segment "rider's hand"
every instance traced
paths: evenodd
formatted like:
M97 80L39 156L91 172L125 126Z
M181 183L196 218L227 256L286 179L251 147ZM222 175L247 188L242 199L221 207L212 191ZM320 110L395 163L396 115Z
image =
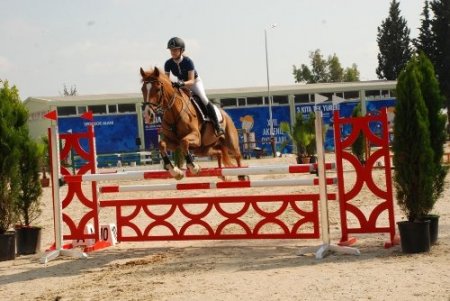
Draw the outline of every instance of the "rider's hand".
M184 86L185 85L184 81L180 80L181 81L173 82L172 85L174 88L180 88Z

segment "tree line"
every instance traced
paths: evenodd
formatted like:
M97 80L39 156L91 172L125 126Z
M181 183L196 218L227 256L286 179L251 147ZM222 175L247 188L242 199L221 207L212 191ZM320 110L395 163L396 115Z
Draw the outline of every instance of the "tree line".
M377 30L377 41L379 52L377 56L378 62L376 73L379 79L396 80L400 73L415 54L422 53L428 57L433 65L443 94L446 100L446 107L450 108L450 0L425 0L422 12L421 24L418 36L412 40L410 36L410 29L405 18L401 16L400 3L396 0L392 0L387 18L383 20ZM318 49L310 53L310 67L304 64L299 67L293 65L293 73L295 82L304 82L308 83L329 82L359 81L359 72L356 64L344 69L341 65L336 54L325 59ZM450 110L447 110L449 121L450 119Z

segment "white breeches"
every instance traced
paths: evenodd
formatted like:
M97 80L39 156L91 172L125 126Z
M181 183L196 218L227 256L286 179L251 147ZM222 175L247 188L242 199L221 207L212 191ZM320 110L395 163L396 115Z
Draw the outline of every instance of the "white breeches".
M205 106L209 103L209 101L206 95L202 80L201 79L200 77L197 77L194 84L190 88L192 92L200 98L202 102Z

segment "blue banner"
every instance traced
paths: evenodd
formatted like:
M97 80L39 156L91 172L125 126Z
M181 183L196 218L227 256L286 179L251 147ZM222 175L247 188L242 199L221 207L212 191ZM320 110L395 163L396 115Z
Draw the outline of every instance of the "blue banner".
M248 135L249 138L245 139L240 136L241 150L253 152L255 148L260 148L268 154L272 154L270 139L271 135L270 130L269 107L242 107L244 108L228 109L226 110L232 119L237 129L243 134L240 135ZM290 117L289 106L273 106L272 109L273 131L275 140L276 150L285 153L292 153L292 144L288 144L284 149L280 149L280 147L284 142L288 140L286 134L281 132L280 127L280 122L290 122ZM248 139L252 142L250 150L246 149L243 143L248 141Z
M333 112L337 108L330 103L323 103L316 106L318 110L322 111L323 115L325 136L324 139L324 146L326 150L334 150L333 117ZM296 113L302 112L304 119L309 118L309 116L315 109L316 105L313 103L309 104L300 104L295 106ZM357 104L349 103L344 103L340 105L341 114L345 116L351 115L352 108ZM350 115L347 115L349 111Z
M161 116L157 115L154 115L155 120L152 120L151 122L144 117L144 121L143 125L144 129L145 150L151 150L158 149L159 147L159 130L161 126Z
M138 136L137 115L133 114L125 114L121 115L106 115L94 116L94 121L85 120L79 117L63 117L58 119L59 132L63 133L71 131L74 133L87 131L87 125L94 124L94 128L96 139L96 144L97 154L105 154L131 152L136 152L139 148L136 144L136 139ZM82 147L87 149L87 141L81 141Z
M253 107L249 108L243 107L241 108L231 108L226 110L233 120L237 128L254 134L255 138L255 146L261 148L269 154L271 153L270 138L269 107ZM354 102L346 102L339 104L337 108L330 103L323 103L318 105L317 108L323 112L323 116L325 131L324 146L327 151L334 151L333 110L339 109L341 117L351 117L352 113L358 102ZM292 144L289 143L284 149L279 149L283 142L288 140L287 135L281 132L279 128L280 123L284 121L291 123L289 110L289 106L272 106L272 112L274 133L276 140L277 151L284 153L292 153ZM369 101L366 103L367 113L374 114L378 114L381 109L388 107L389 122L393 123L394 113L395 99L387 99L383 100ZM300 104L295 105L295 113L301 112L304 118L309 118L310 113L315 111L315 104L312 103ZM344 136L351 132L351 127L344 126L342 130ZM374 124L370 126L375 134L379 130L379 125Z

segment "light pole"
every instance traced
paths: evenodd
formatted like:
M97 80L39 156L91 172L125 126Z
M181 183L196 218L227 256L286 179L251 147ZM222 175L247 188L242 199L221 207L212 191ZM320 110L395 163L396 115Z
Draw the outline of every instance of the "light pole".
M267 27L264 31L265 39L265 45L266 65L267 87L268 96L269 110L269 116L270 136L270 140L272 151L273 157L276 157L275 139L274 134L273 125L272 106L272 102L270 90L269 68L268 49L267 33L267 29L271 29L276 28L278 24L273 24L268 28Z

